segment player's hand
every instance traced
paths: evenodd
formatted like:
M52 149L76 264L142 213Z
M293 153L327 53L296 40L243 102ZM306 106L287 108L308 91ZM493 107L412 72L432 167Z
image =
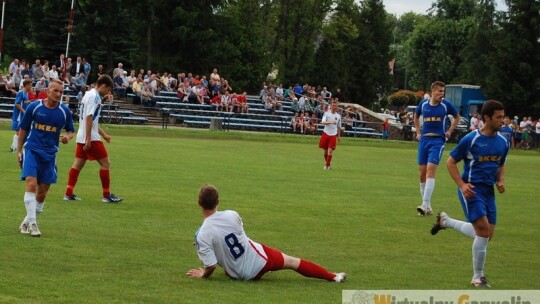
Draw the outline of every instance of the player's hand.
M501 194L505 192L505 188L503 183L501 182L497 182L496 185L496 187L499 193L501 193Z
M475 196L475 192L473 189L474 187L475 186L469 183L464 183L460 188L461 191L463 195L466 199L469 199Z
M112 142L111 141L111 136L110 136L107 134L106 133L103 137L104 140L108 143Z
M91 148L91 141L89 140L87 140L83 148L84 151L89 151Z
M450 131L446 131L445 133L445 137L448 138L452 137L451 136L451 132Z
M418 134L417 132L416 137L416 141L419 141L421 138L421 134Z
M337 142L340 143L341 137L337 137Z
M22 152L19 152L18 150L17 154L17 158L18 164L21 170L22 168Z
M192 269L187 272L186 275L190 277L202 278L204 273L204 270L201 268L197 268L199 269Z
M65 135L63 135L60 140L62 143L62 144L66 144L68 143L70 139L69 136Z

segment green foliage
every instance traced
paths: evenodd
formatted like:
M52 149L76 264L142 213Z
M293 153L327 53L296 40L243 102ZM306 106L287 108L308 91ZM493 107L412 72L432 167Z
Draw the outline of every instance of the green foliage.
M420 100L415 92L408 90L400 90L388 96L388 100L389 104L393 106L395 108L400 108L407 105L416 105L418 102Z

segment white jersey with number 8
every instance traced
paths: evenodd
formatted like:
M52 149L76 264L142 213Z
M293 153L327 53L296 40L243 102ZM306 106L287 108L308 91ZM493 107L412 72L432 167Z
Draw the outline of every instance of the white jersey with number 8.
M218 211L209 217L205 219L195 236L198 255L205 267L207 267L219 264L231 278L243 280L249 280L254 278L262 269L266 263L267 257L261 245L251 240L244 232L242 220L237 212L230 210Z

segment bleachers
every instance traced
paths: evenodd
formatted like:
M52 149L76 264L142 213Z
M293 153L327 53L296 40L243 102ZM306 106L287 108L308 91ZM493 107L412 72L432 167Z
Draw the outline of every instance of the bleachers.
M158 95L153 98L156 103L156 109L168 117L170 123L182 124L188 127L207 128L210 126L213 119L221 119L223 128L226 130L231 129L261 131L268 131L286 133L291 132L290 122L293 114L290 110L292 102L288 101L282 101L283 110L276 110L273 114L266 110L261 100L256 97L248 97L247 101L249 108L249 113L235 113L216 111L214 107L206 104L195 104L183 102L178 98L169 92L164 95ZM344 136L359 137L382 138L382 133L365 126L369 122L354 122L352 129L343 131ZM318 134L322 133L323 125L318 125Z

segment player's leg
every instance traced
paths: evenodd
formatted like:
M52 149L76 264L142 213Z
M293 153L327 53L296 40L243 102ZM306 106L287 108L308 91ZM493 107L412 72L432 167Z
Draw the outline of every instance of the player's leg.
M36 212L37 203L36 199L37 183L37 178L34 176L30 176L26 175L25 182L26 180L26 190L24 196L24 202L26 210L26 216L21 225L21 227L26 224L27 232L25 232L21 229L21 233L28 233L32 236L41 236L38 227L37 229Z
M432 195L435 187L435 175L438 165L433 163L428 163L426 167L425 183L423 196L422 207L423 205L425 212L426 210L426 215L428 215L432 213L431 198Z
M43 212L44 205L46 197L50 187L50 184L40 183L38 183L37 191L36 196L36 217Z
M84 167L87 160L85 154L79 154L79 151L77 151L73 166L70 169L68 175L68 179L65 193L64 200L80 200L80 198L74 194L74 189L77 183L79 174ZM77 144L77 150L82 149L82 144L80 148L79 146L81 144Z
M476 234L472 246L473 268L474 274L470 284L477 286L484 286L487 284L487 280L485 280L484 269L487 253L487 249L489 241L490 236L491 228L486 216L483 216L472 223Z
M335 136L329 136L328 139L328 145L326 161L326 165L327 169L330 169L331 167L331 163L333 155L333 151L336 149L337 139L337 135Z
M123 198L118 197L114 194L110 192L110 161L108 156L103 158L96 159L100 166L99 174L102 186L103 196L102 201L109 203L117 203L123 201ZM104 148L103 144L102 145Z
M325 164L325 165L323 169L327 170L328 168L326 164L327 163L328 151L328 138L327 134L323 132L321 135L319 143L319 148L323 149L324 153L323 158L324 156Z
M426 180L427 165L428 161L428 155L426 147L425 149L426 139L420 139L418 146L418 150L417 159L418 163L419 181L420 192L422 200L423 200L425 190ZM422 204L417 207L418 215L424 215L424 210Z
M345 277L344 273L340 275L330 272L324 268L310 261L286 255L282 253L284 261L283 269L291 269L297 272L306 277L322 279L329 281L336 281L341 282Z

